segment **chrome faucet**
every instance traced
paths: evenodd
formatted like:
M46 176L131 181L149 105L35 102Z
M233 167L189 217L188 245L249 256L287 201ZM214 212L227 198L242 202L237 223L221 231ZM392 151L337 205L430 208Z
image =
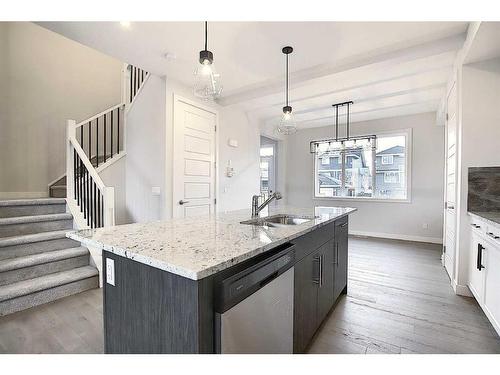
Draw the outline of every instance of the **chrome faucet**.
M280 192L273 192L259 207L259 199L262 195L254 195L252 198L252 217L257 217L260 211L262 210L274 199L278 200L282 198L282 196Z

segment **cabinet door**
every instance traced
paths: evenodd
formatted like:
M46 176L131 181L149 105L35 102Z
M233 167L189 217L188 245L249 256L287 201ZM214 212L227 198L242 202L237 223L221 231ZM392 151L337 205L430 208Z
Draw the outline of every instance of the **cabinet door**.
M500 245L496 246L489 246L487 251L484 265L485 277L484 302L484 306L488 313L493 325L498 333L500 330Z
M471 234L471 240L469 258L469 288L477 300L479 304L483 304L484 294L484 275L485 273L482 267L483 263L481 258L485 253L485 241L477 234L473 231Z
M348 270L348 223L347 218L338 222L335 226L335 256L334 260L335 264L335 277L333 299L335 301L347 286Z
M302 353L305 349L315 332L318 324L317 319L318 280L319 278L319 262L320 248L295 264L294 299L294 353Z
M335 241L333 239L324 244L320 249L320 265L319 285L318 292L318 326L323 321L333 305L334 301L333 297L334 291L334 282L336 265L334 261Z

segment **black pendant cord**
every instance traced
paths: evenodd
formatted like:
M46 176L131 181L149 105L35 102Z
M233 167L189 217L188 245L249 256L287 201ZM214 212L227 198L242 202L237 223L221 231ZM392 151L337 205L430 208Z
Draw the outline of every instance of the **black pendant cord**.
M209 22L205 21L205 51L209 50L207 48L208 30L208 23Z
M290 106L289 105L289 93L288 95L289 87L289 71L288 73L289 65L288 54L286 54L286 107Z
M350 134L350 108L349 110L350 103L347 103L347 127L346 125L347 140L349 140Z

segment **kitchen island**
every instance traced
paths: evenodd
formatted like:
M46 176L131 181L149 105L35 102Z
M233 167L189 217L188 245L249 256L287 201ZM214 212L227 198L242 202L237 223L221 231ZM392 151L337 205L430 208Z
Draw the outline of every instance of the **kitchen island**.
M276 206L262 212L259 220L252 224L241 224L250 219L250 211L242 210L197 217L127 225L68 233L68 237L103 250L104 309L105 353L214 353L245 352L304 352L317 329L335 303L341 293L347 293L347 238L348 216L357 209L338 207L317 207L302 209L286 206ZM236 346L227 344L234 338L225 339L229 331L229 318L245 301L260 295L257 291L285 286L288 279L291 295L287 302L282 294L266 305L278 308L288 302L293 308L277 310L272 313L283 326L283 345L274 348ZM254 334L255 326L244 327L256 314L241 320L241 328L236 335L245 342L245 336ZM284 218L285 214L295 220L292 226L276 222L266 222L267 218ZM251 285L250 280L258 282Z

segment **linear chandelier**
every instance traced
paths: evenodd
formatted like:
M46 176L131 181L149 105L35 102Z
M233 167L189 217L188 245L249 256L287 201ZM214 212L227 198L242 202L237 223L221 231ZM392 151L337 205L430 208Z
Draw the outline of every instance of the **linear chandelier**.
M357 150L361 149L366 150L376 150L376 135L354 136L350 136L350 107L353 103L353 101L345 101L347 102L338 103L331 105L334 109L334 127L335 137L310 141L310 153L340 153L352 150ZM346 133L344 137L339 137L339 108L343 107L346 107L345 117L346 116Z

